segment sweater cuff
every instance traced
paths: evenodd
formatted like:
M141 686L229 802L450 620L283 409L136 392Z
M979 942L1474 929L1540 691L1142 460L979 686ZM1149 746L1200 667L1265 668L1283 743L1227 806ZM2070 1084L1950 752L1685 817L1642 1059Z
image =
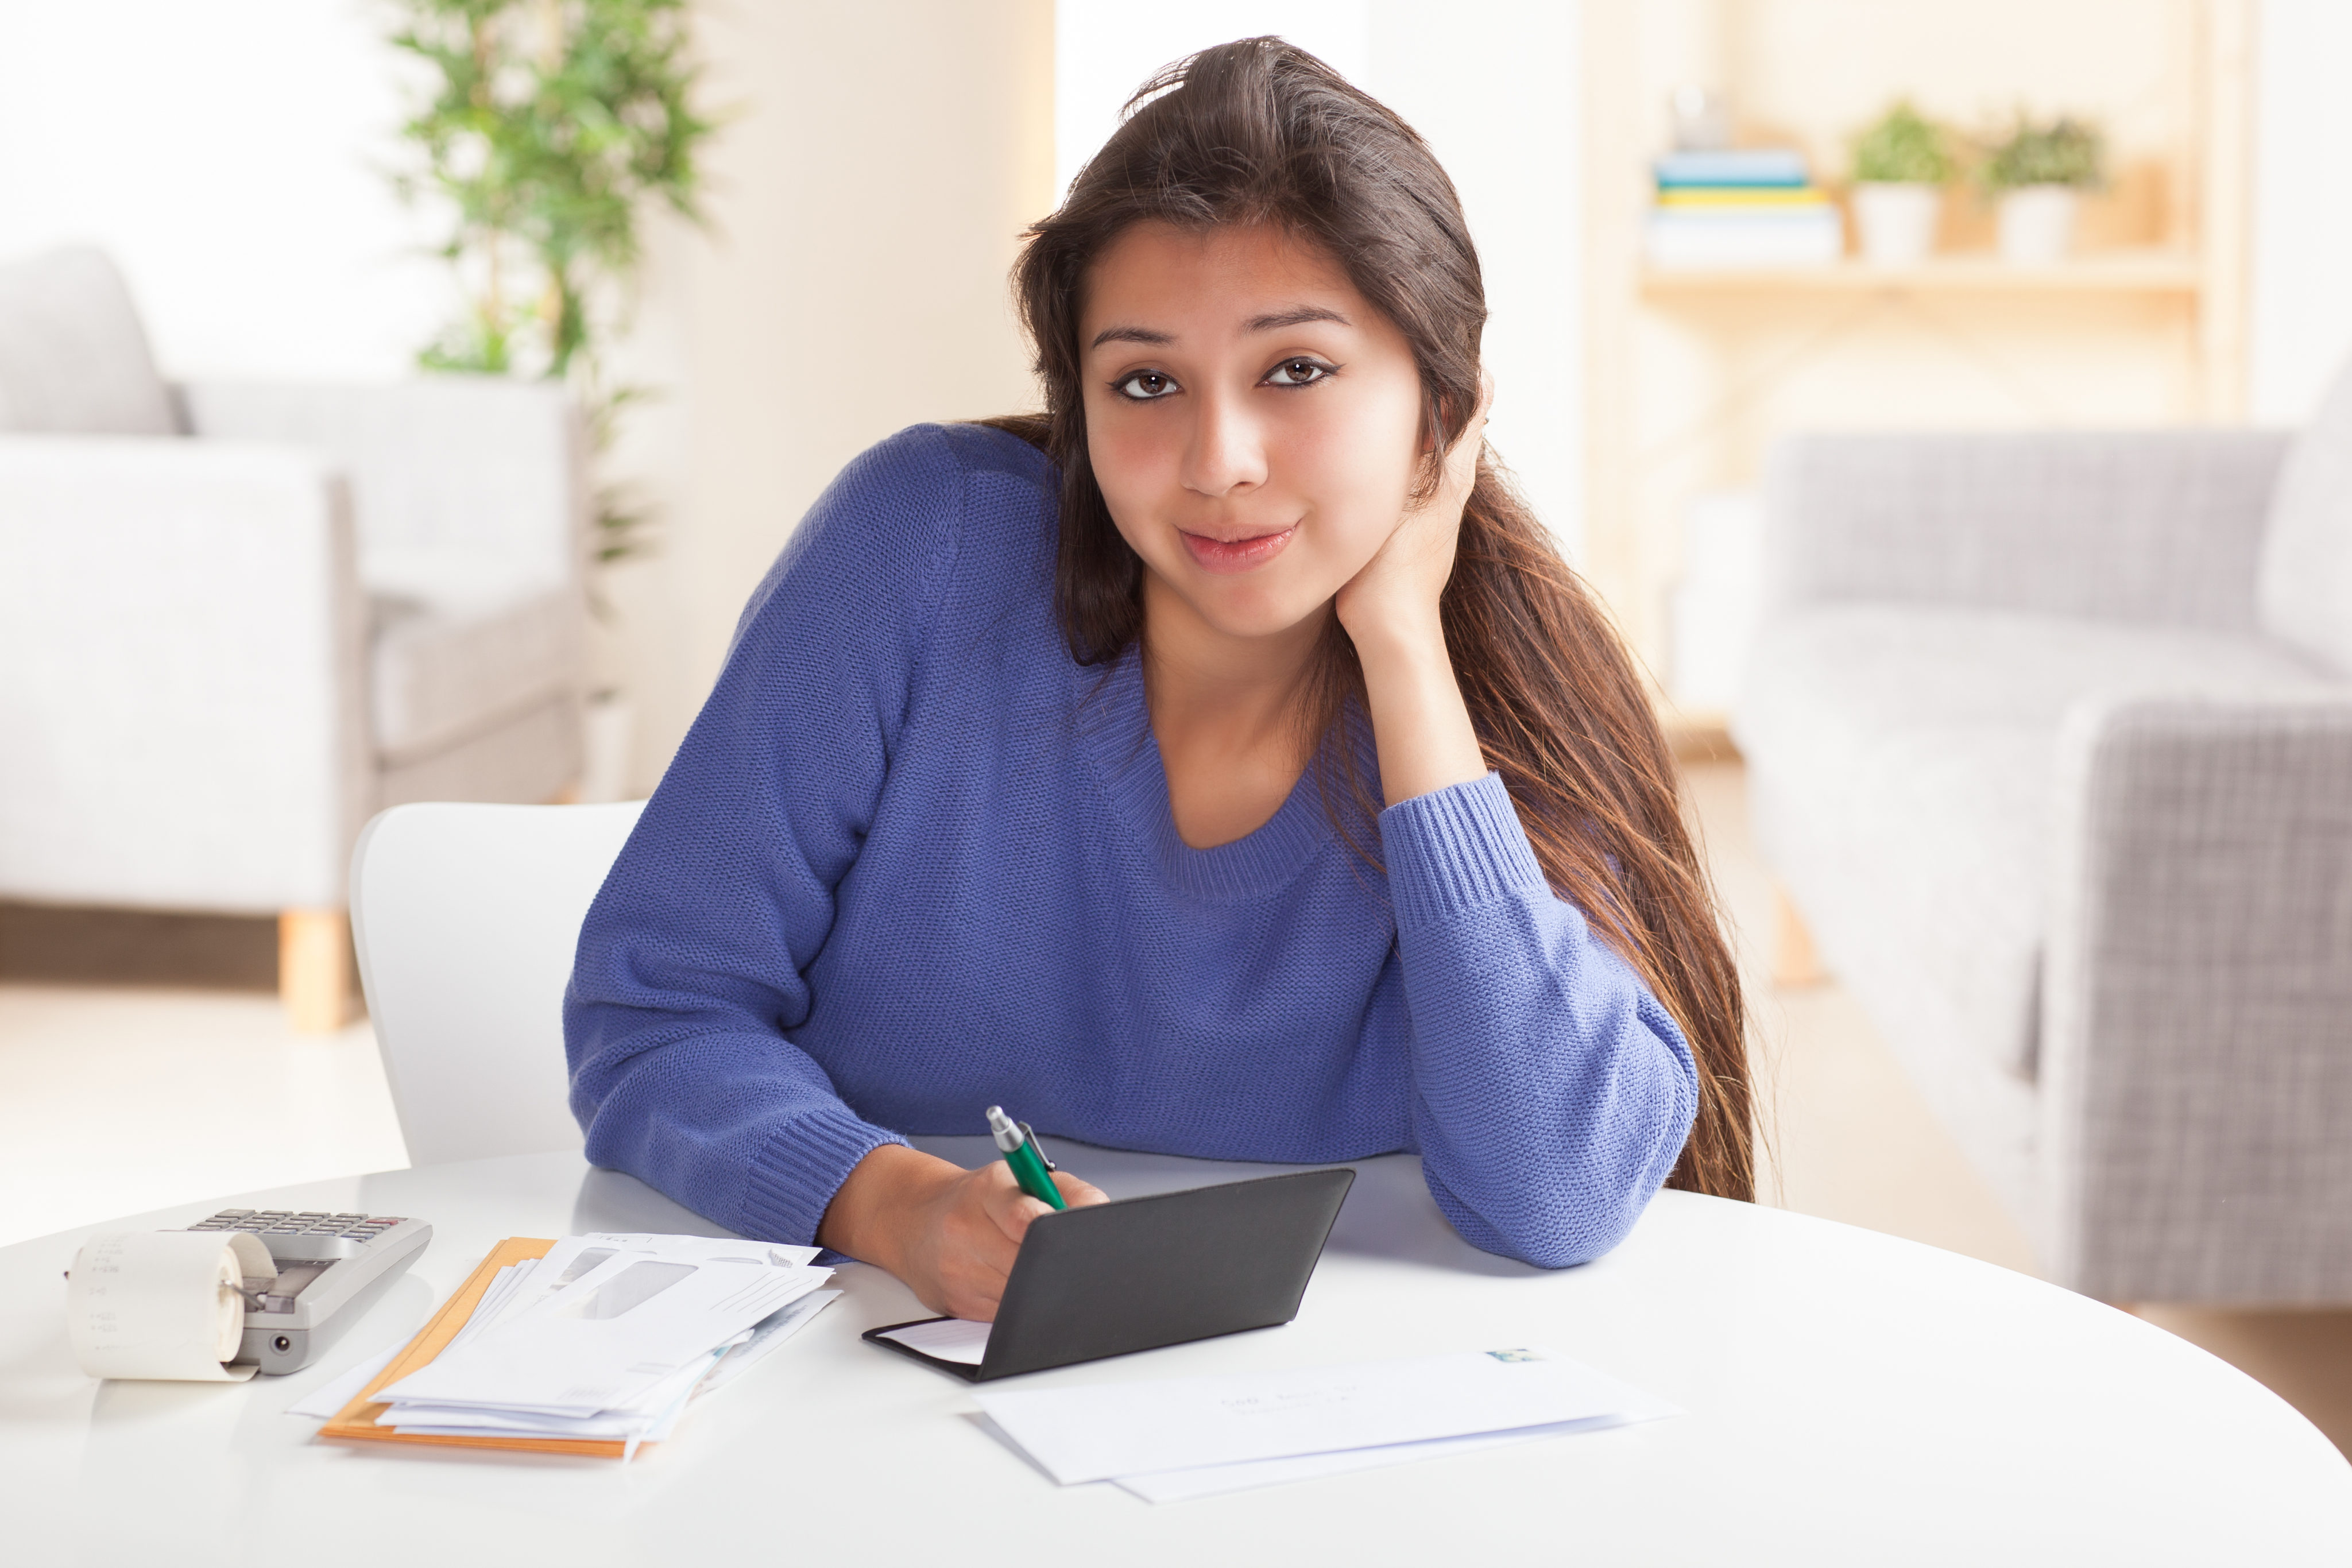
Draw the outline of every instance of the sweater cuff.
M773 1132L752 1161L745 1193L746 1216L757 1238L797 1245L814 1245L821 1220L832 1199L856 1164L877 1146L906 1142L900 1135L863 1122L844 1106L834 1104L815 1109Z
M1439 789L1385 809L1378 820L1399 930L1415 929L1513 897L1550 891L1498 773L1489 771L1484 778Z

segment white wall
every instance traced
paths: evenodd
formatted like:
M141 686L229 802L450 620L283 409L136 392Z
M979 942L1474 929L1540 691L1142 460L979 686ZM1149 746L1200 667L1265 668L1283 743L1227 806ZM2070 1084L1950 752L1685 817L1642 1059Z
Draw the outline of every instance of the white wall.
M1078 170L1115 129L1122 104L1161 66L1213 45L1252 36L1275 34L1318 57L1353 81L1367 81L1370 55L1370 0L1196 0L1181 7L1139 5L1132 0L1057 0L1055 9L1055 131L1056 201Z
M1582 549L1581 110L1579 7L1563 0L1464 0L1447 6L1411 0L1373 0L1370 89L1426 138L1460 193L1481 261L1490 313L1482 350L1497 385L1488 436L1571 561Z
M89 5L16 0L0 7L0 261L65 242L103 245L127 273L163 371L173 376L373 378L400 374L438 327L452 298L440 263L419 253L430 236L418 217L401 207L379 172L391 161L402 99L383 32L388 10L362 0L124 0Z
M664 413L679 426L675 518L659 558L629 588L626 622L642 726L636 781L651 784L707 693L745 600L811 502L856 453L909 423L1034 410L1039 402L1010 302L1008 277L1020 231L1052 204L1051 0L863 0L858 5L713 0L698 18L709 102L733 110L708 161L713 225L708 233L666 232L647 288L647 319L671 336L677 391Z
M1566 0L1462 0L1443 8L1410 0L1211 0L1181 8L1140 6L1129 0L1059 0L1055 22L1056 189L1060 191L1116 125L1119 105L1160 66L1213 43L1273 33L1317 55L1389 105L1427 139L1461 193L1485 273L1491 314L1483 350L1498 385L1489 437L1571 556L1580 543L1580 340L1579 331L1577 7Z
M2294 425L2307 419L2328 382L2352 361L2352 5L2344 0L2266 0L2259 17L2249 384L2249 413L2257 423Z

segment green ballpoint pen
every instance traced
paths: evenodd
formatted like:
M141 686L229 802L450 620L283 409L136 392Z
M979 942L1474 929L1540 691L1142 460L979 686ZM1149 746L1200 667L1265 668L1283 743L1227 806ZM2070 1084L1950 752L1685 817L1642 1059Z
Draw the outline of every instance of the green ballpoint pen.
M1000 1105L988 1106L986 1115L994 1142L1013 1172L1022 1191L1060 1210L1068 1207L1049 1175L1045 1163L1021 1126L1013 1122Z

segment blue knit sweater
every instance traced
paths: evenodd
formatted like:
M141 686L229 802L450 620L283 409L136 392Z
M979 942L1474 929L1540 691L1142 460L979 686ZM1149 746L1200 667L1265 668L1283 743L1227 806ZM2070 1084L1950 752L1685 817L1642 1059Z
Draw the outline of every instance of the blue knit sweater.
M1054 468L1022 441L980 426L916 426L861 455L819 499L746 609L719 680L586 917L564 1011L573 1103L593 1162L631 1172L697 1211L749 1235L805 1244L852 1166L899 1134L979 1134L992 1102L1053 1134L1105 1145L1228 1159L1312 1163L1417 1150L1434 1201L1474 1246L1550 1267L1591 1260L1623 1238L1676 1160L1696 1111L1695 1074L1682 1034L1643 984L1546 884L1508 797L1495 775L1389 807L1377 820L1385 875L1332 831L1312 768L1268 822L1237 842L1196 851L1177 835L1134 650L1107 670L1073 662L1052 608Z

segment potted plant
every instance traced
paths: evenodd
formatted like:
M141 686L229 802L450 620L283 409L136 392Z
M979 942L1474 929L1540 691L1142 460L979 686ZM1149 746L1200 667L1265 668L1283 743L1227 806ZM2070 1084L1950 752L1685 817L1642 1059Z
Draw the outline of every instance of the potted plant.
M1853 204L1864 257L1875 266L1914 267L1925 260L1934 247L1942 187L1952 178L1955 165L1945 130L1922 115L1907 99L1899 99L1853 141Z
M623 417L654 392L614 378L606 353L626 329L647 213L659 206L698 222L702 187L698 159L714 126L697 108L698 69L690 50L688 0L392 0L393 46L423 66L420 100L402 131L413 155L394 179L404 196L426 200L446 227L439 252L455 265L465 302L460 317L417 357L426 370L564 380L577 391L595 454L608 455ZM624 693L609 688L591 695L583 799L619 799L623 792L633 712ZM592 557L604 567L645 552L648 510L625 486L603 477L595 492ZM600 583L591 603L610 616Z
M2101 133L2090 123L2063 116L2038 125L2021 112L2008 135L1990 149L1980 177L1985 188L1998 197L1999 249L2004 259L2021 265L2048 265L2062 261L2071 247L2081 192L2104 183L2105 148Z

